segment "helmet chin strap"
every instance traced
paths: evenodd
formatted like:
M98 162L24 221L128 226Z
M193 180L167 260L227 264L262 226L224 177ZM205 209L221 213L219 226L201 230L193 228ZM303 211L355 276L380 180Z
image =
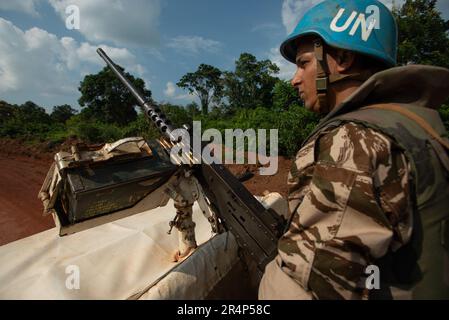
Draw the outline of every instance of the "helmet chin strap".
M318 39L314 41L314 50L317 61L317 72L316 81L317 95L318 99L316 104L312 108L314 112L323 113L327 113L330 111L328 99L329 74L329 70L326 57L325 56L324 48L323 44L321 40Z
M352 80L365 81L373 74L369 70L361 73L345 74L330 74L329 68L327 62L325 48L321 39L314 40L314 50L317 61L317 72L316 81L317 95L318 99L316 104L312 108L313 111L319 113L327 113L331 112L328 97L328 90L330 85L335 83L347 80Z

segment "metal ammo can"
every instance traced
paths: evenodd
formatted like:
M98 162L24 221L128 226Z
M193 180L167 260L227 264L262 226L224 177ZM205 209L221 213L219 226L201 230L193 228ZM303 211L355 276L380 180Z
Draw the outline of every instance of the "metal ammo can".
M171 163L169 156L157 141L146 141L141 138L127 138L105 146L100 150L91 150L85 146L72 147L72 154L60 152L55 158L62 179L60 204L70 225L85 220L132 207L150 193L167 181L176 170L177 166Z

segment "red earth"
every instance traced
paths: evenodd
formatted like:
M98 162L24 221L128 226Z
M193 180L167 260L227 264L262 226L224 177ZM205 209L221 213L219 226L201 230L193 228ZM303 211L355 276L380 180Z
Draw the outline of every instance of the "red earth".
M54 223L51 216L42 216L42 203L37 197L39 191L52 162L53 154L57 152L59 147L50 146L45 143L28 147L23 141L4 139L0 139L0 245L14 241L54 227ZM240 176L249 172L255 175L243 183L253 195L263 195L264 191L277 192L286 197L287 192L287 175L291 165L291 160L279 156L278 174L271 176L259 176L256 165L229 165L228 167L233 174Z
M5 244L54 227L54 222L50 216L42 217L42 204L37 195L52 161L51 154L47 154L40 152L30 147L26 147L20 142L9 140L0 140L0 245Z

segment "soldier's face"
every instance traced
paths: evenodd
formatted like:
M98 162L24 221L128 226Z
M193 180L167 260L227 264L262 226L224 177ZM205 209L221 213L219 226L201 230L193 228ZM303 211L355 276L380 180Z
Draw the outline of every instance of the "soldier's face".
M317 110L318 100L316 85L317 65L317 60L314 53L314 49L313 38L303 38L299 44L298 42L296 61L297 70L291 82L291 83L298 91L301 98L304 102L306 108L314 112L318 112L321 110Z

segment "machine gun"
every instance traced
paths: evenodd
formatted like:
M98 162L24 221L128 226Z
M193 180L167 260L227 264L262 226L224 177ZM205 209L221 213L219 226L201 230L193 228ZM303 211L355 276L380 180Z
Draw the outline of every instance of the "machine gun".
M52 214L61 236L71 234L138 213L165 206L171 197L176 209L176 216L169 224L169 235L174 227L178 232L178 248L173 261L179 261L189 256L197 247L193 217L193 204L197 202L201 212L210 224L214 234L225 232L231 232L239 249L241 261L245 263L253 286L256 287L262 277L266 264L273 260L277 252L277 242L284 229L285 218L270 208L266 208L223 165L214 162L202 155L211 155L208 142L204 142L199 149L195 150L191 139L183 139L192 136L192 131L186 124L180 129L175 129L160 108L145 100L102 49L97 49L98 53L117 77L129 90L136 99L144 114L159 130L162 137L157 140L146 141L143 137L129 137L112 143L94 146L81 143L71 146L71 151L62 151L58 152L39 193L39 197L44 204L44 215Z
M267 209L246 189L241 182L230 173L227 168L220 164L202 162L196 165L193 160L190 165L183 165L182 171L184 175L192 175L198 182L207 199L206 200L214 215L209 217L211 223L215 215L218 219L217 224L223 226L225 230L233 233L247 263L255 266L261 276L267 263L273 259L277 252L277 242L283 231L285 219L271 210ZM146 117L153 122L166 140L166 147L174 146L179 142L173 134L174 128L161 110L147 101L143 97L121 72L103 50L99 48L97 52L117 77L129 90L136 99ZM194 152L193 148L189 144L187 158L194 159L203 155ZM176 207L182 211L182 207ZM185 130L189 128L184 125ZM216 231L219 231L218 225Z

